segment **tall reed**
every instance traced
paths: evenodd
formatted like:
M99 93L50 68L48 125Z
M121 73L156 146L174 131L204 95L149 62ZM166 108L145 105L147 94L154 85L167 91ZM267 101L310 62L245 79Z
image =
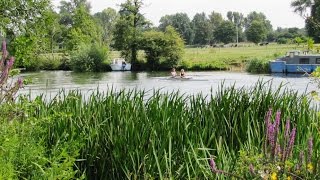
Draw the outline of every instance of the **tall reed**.
M85 99L83 94L77 91L67 93L63 91L51 101L46 102L42 96L30 101L26 107L27 99L21 99L20 103L27 121L32 118L37 120L37 124L45 129L38 135L43 137L47 154L52 155L62 151L73 156L78 153L74 166L78 170L77 177L84 175L89 179L162 179L166 178L175 179L204 179L216 176L222 179L227 178L222 174L218 175L211 173L208 161L211 157L216 160L217 166L233 173L238 152L242 147L253 148L260 147L265 137L264 120L265 114L270 107L281 111L285 117L289 117L296 126L299 133L296 137L296 141L304 141L307 133L316 133L318 126L313 127L308 125L317 123L317 116L310 106L310 100L304 95L300 95L281 86L277 89L273 89L272 82L260 82L249 88L238 88L234 86L226 87L222 84L219 89L210 95L184 95L177 92L170 92L130 90L117 90L112 88L107 92L101 92L97 91ZM319 146L319 138L314 138L315 146Z

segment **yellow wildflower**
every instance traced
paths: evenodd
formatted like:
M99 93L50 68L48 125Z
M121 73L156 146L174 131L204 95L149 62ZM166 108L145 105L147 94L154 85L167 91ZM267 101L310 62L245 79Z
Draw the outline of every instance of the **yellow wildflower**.
M292 178L293 177L289 176L288 175L287 180L292 180Z
M277 180L277 173L275 172L274 171L271 175L271 180Z
M307 166L308 171L311 173L312 173L314 168L312 164L313 163L308 163Z

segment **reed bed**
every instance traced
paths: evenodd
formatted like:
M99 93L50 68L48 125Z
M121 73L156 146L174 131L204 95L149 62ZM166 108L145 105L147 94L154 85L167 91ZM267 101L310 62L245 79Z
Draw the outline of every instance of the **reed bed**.
M48 177L54 173L50 167L61 162L64 166L56 166L56 173L72 171L67 175L89 179L208 179L212 178L225 179L231 179L223 174L213 174L210 169L209 158L214 157L218 167L232 173L236 171L235 164L239 155L239 150L243 148L256 150L263 145L265 136L264 121L266 112L271 108L282 112L285 118L290 118L291 122L297 126L297 145L304 146L307 142L307 136L312 134L315 141L314 145L315 149L319 149L319 124L316 110L310 107L310 99L305 95L300 95L296 92L280 87L275 90L272 86L272 82L260 82L249 88L241 88L220 86L218 90L210 95L183 95L178 92L164 93L157 90L150 92L138 90L119 90L111 89L107 92L101 92L97 91L85 99L83 94L77 91L67 93L63 91L52 100L48 102L41 96L32 101L22 97L14 107L22 113L15 119L21 124L27 124L36 131L28 133L36 140L42 143L44 155L50 163L38 163L36 168L41 169L40 174L50 170ZM24 174L17 177L31 177Z

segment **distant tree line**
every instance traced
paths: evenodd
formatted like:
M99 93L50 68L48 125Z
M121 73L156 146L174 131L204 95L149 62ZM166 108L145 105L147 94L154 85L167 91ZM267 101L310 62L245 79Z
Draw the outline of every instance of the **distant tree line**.
M263 13L253 11L246 16L239 12L228 11L225 19L220 13L213 11L208 15L204 13L197 13L191 18L185 13L178 13L161 17L159 26L155 27L141 12L144 5L142 0L129 0L121 4L118 13L115 9L107 8L92 15L90 3L86 0L79 0L61 1L57 11L54 10L50 0L27 1L19 0L0 1L0 38L9 40L10 50L16 58L16 65L30 69L38 69L42 62L48 69L55 68L65 69L76 67L84 62L90 62L84 70L95 71L108 56L109 49L118 50L137 67L142 64L138 59L138 51L144 51L147 61L145 65L152 69L161 66L169 68L177 64L183 53L184 44L188 45L199 46L245 42L252 42L257 44L263 42L276 42L281 43L300 42L305 40L307 35L304 29L294 28L278 28L274 31L271 23ZM301 7L311 6L310 16L306 17L306 32L318 42L319 38L318 21L320 17L318 12L320 3L316 1L312 4L303 5L304 0L295 0L292 5L296 11L301 13L307 11ZM59 59L63 62L57 65L52 63L56 59L55 53L61 53L66 55ZM41 54L50 54L51 60L41 61ZM75 57L81 57L82 61L71 62ZM88 54L79 54L81 49Z

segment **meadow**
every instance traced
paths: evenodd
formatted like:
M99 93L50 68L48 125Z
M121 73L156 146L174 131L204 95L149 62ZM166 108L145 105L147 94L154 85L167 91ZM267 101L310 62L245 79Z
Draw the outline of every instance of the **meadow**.
M194 48L190 48L186 47L184 54L182 58L177 67L178 68L184 68L188 70L227 70L242 71L246 71L246 70L255 72L254 66L252 71L248 66L251 61L258 61L259 63L257 66L261 67L261 64L268 66L267 62L276 58L281 57L289 50L297 49L300 50L305 50L306 46L302 45L298 46L294 44L280 44L270 43L270 44L263 46L252 44L241 44L237 47L232 47L228 46L224 47L216 47ZM115 58L120 56L120 53L117 51L111 51L110 58L111 59ZM138 57L141 62L145 62L144 53L140 51ZM266 73L264 70L262 73Z
M178 92L170 93L162 93L158 91L122 90L111 89L107 92L96 92L86 99L80 92L74 91L68 93L63 91L48 103L41 95L32 101L27 96L21 97L13 104L9 103L1 104L0 113L0 179L168 179L250 179L266 177L270 178L275 176L280 179L298 177L302 179L319 179L319 151L320 147L319 126L319 119L316 107L311 107L309 97L280 87L272 91L272 82L259 82L250 88L240 88L220 86L216 93L206 96L201 94L195 95L183 95ZM272 143L268 143L273 132L273 142L290 150L288 156L273 153ZM293 128L290 134L290 141L294 137L293 142L287 143L285 134L288 130L287 119ZM310 149L310 138L314 138ZM270 126L275 131L270 131Z

